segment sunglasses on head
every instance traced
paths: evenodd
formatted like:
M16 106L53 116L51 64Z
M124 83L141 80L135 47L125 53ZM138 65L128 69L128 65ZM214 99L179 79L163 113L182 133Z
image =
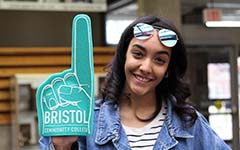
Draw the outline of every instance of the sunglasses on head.
M171 47L175 46L178 40L178 38L177 34L173 31L172 30L159 27L158 27L143 23L137 23L133 28L134 37L135 37L140 40L145 40L153 36L154 30L154 29L158 29L159 30L158 33L159 38L162 44L167 47Z

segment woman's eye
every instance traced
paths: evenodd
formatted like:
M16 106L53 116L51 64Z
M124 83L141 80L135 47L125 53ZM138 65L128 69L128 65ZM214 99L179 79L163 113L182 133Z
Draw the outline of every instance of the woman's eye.
M155 62L159 64L163 64L167 62L163 59L161 58L155 58Z
M142 53L137 51L133 51L132 54L135 58L140 58L144 55Z

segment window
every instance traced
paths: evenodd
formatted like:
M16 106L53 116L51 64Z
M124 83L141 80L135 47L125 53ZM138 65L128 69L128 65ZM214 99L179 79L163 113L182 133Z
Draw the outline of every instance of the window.
M120 20L114 19L110 19L106 21L106 41L108 45L115 45L119 42L120 38L121 35L124 30L133 20Z

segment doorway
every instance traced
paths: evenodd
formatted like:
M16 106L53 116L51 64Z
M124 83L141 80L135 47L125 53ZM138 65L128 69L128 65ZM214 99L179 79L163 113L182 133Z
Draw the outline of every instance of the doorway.
M230 145L233 149L237 149L239 146L239 109L238 104L239 94L239 90L238 75L240 78L240 61L237 63L239 59L238 54L238 46L230 45L193 45L191 46L187 46L188 62L187 79L190 84L190 87L192 94L189 101L194 104L197 108L208 120L210 125L216 133Z

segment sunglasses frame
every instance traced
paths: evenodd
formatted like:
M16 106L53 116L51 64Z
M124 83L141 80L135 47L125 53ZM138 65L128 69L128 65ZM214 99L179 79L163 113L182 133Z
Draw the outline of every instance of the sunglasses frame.
M169 29L164 28L157 26L150 25L145 23L138 23L133 27L133 31L134 37L140 40L144 40L148 39L153 36L154 30L154 29L158 30L158 35L159 39L164 46L169 47L173 47L177 44L178 38L177 34L173 31ZM143 31L144 30L146 31Z

